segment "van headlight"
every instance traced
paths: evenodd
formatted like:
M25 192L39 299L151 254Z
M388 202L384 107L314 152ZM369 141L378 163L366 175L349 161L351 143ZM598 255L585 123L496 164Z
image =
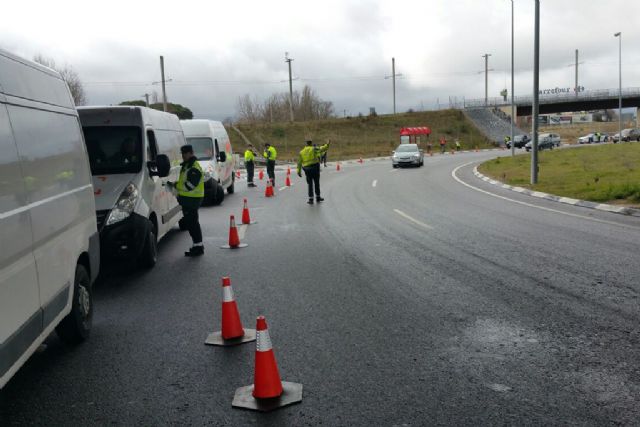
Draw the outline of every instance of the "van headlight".
M129 183L122 192L115 206L111 211L106 222L106 226L111 225L121 221L129 217L134 210L139 197L139 193L137 188L134 183Z

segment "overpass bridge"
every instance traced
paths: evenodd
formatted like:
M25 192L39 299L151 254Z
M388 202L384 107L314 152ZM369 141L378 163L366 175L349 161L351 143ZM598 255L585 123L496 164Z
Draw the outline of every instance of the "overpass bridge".
M617 109L619 105L619 89L613 89L595 90L580 92L576 94L563 93L540 95L539 100L539 114L548 114L579 111L589 111L609 109ZM489 98L487 103L484 99L467 100L460 104L453 104L452 108L470 109L492 107L503 107L512 105L509 98L506 102L503 97ZM640 108L640 87L622 88L622 104L623 108L633 107ZM516 117L532 115L532 96L515 96L514 101L516 108Z

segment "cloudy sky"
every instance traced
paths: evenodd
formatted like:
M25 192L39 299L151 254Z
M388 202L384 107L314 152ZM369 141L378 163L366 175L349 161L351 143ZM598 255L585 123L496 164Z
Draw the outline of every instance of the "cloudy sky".
M30 59L38 52L75 68L84 82L90 104L114 104L123 100L142 99L143 93L160 93L160 87L152 82L160 80L159 55L165 55L168 100L191 107L196 117L221 119L235 115L238 96L249 94L260 101L272 93L288 91L285 51L293 58L294 89L309 85L324 99L333 101L337 114L355 115L374 106L379 114L392 111L391 69L391 57L396 58L398 111L435 108L439 104L448 104L450 97L459 101L484 97L484 53L490 53L489 97L498 96L501 89L510 86L510 0L363 0L179 1L40 1L22 0L3 3L0 30L0 47ZM580 49L580 84L587 89L615 88L618 84L618 41L613 32L623 32L623 87L640 87L640 0L542 0L541 5L541 88L574 87L574 49ZM516 95L531 95L532 86L534 0L515 0L516 45Z

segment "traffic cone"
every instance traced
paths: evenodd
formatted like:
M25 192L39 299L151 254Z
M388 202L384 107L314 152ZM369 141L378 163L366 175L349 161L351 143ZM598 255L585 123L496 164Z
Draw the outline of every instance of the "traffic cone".
M341 169L341 165L342 164L338 163L336 165L336 171L340 171Z
M363 160L361 156L358 161L361 165L363 162Z
M265 189L265 197L273 197L274 195L274 193L272 183L270 179L267 180L267 185Z
M288 187L292 186L291 185L290 177L291 176L287 175L285 181L285 185Z
M245 243L241 243L239 237L235 221L234 215L230 215L230 225L228 245L225 245L220 248L229 249L243 248L249 246Z
M236 171L236 178L239 179L240 179L241 175L241 172L240 171Z
M286 172L287 177L291 175L291 170L289 166L287 169L287 174Z
M286 382L281 381L267 326L265 316L258 316L256 324L256 331L257 337L254 370L254 384L238 388L235 393L232 406L265 412L302 401L302 384Z
M245 197L244 202L244 204L242 214L242 224L247 225L254 224L257 222L255 221L251 221L250 214L247 203L247 199Z
M260 169L258 176L259 174L259 180L263 180L264 176L264 170Z
M256 331L253 329L244 329L241 322L239 312L229 277L222 277L222 287L223 293L221 317L221 331L211 333L206 339L205 344L210 345L224 346L235 345L253 341L256 339Z

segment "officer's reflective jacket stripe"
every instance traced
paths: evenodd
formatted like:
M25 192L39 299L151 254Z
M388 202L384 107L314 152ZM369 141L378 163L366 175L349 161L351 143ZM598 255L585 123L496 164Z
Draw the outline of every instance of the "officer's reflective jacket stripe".
M182 163L178 182L176 186L179 196L187 197L200 198L204 198L204 174L200 165L196 158L193 157L187 161Z

